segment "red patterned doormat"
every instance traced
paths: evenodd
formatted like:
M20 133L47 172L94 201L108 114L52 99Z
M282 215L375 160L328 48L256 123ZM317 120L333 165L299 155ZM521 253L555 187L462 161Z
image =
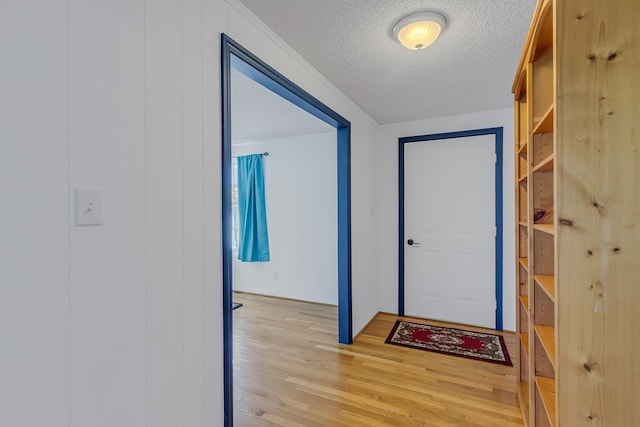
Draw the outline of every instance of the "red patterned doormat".
M506 365L513 366L508 353L503 337L498 335L430 325L421 324L398 320L387 338L386 343L430 351L479 360Z

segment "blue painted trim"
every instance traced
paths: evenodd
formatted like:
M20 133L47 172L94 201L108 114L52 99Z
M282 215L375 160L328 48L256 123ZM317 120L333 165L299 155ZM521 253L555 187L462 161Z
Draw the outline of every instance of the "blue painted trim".
M352 270L351 231L350 122L325 105L271 67L223 33L221 39L221 104L222 146L221 150L222 162L222 210L223 298L223 353L224 427L233 427L233 385L232 316L232 261L231 238L231 118L230 75L232 67L308 112L337 129L338 233L338 341L349 345L352 341Z
M232 56L231 61L232 67L263 86L328 124L336 128L345 127L348 121L323 104L292 82L264 63L265 67L264 71L255 67L249 63L243 58L233 52L236 56ZM278 74L281 78L271 78L271 74L265 74L268 70Z
M496 154L495 173L495 201L496 229L495 244L496 254L495 259L496 281L496 330L503 331L503 236L503 127L495 128L495 150Z
M405 312L404 279L404 143L400 142L398 145L398 163L399 177L398 181L399 185L398 191L399 197L399 211L398 246L398 258L399 262L398 277L399 288L398 303L398 316L404 316Z
M231 54L228 44L225 43L223 37L221 48L221 130L222 142L221 146L222 200L222 228L221 232L222 240L222 265L223 287L222 297L223 315L223 381L224 403L224 417L223 421L225 427L233 427L233 351L232 344L233 340L232 309L232 264L231 221L232 215L231 198L231 109L230 86Z
M398 309L398 315L404 315L404 144L409 143L458 138L463 137L487 135L494 135L496 159L495 168L495 224L496 228L495 247L495 289L496 295L495 328L503 331L503 276L502 271L503 259L503 178L502 174L503 162L503 128L498 126L493 128L476 129L470 130L399 138L399 166L398 170L399 192L399 223L398 258L399 262L398 267L398 296L399 300Z
M350 155L350 126L337 128L337 136L338 144L337 148L338 198L337 202L338 208L338 324L338 339L340 343L347 344L352 343L352 274L351 261L352 257L351 234L351 179L350 166L351 162Z

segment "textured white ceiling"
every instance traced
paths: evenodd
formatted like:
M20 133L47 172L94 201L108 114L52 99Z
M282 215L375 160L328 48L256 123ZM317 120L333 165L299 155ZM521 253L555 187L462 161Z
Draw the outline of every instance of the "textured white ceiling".
M334 128L242 74L237 70L231 69L231 106L232 140L234 144L258 140L265 140L307 134L333 131Z
M534 0L265 0L240 0L285 41L380 124L509 107L512 103L511 85L535 4ZM421 51L410 51L391 38L392 25L400 18L409 13L425 9L439 11L448 18L448 28L433 45Z

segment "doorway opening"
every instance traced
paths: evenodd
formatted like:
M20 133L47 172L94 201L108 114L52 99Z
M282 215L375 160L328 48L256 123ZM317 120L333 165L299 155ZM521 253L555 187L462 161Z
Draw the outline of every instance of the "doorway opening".
M407 246L412 247L414 243L412 239L405 241L409 236L405 236L405 219L406 215L405 208L405 144L429 141L447 140L459 138L464 138L489 135L494 137L495 151L495 168L494 172L495 206L494 220L495 224L495 238L494 242L495 254L494 268L495 272L495 330L503 330L503 304L502 300L503 288L502 262L503 242L503 233L502 229L503 215L502 153L503 139L503 127L497 127L454 132L433 134L399 138L398 174L399 198L398 263L398 316L405 316L405 264L406 260L405 253Z
M233 292L232 279L232 210L231 206L232 190L231 80L231 69L236 70L318 118L336 129L337 141L337 222L338 308L338 342L349 345L352 341L351 263L350 148L350 122L325 105L271 67L226 35L222 33L221 42L221 79L222 145L221 149L222 165L222 225L223 281L222 288L224 392L224 426L229 427L233 426L233 399L232 296Z

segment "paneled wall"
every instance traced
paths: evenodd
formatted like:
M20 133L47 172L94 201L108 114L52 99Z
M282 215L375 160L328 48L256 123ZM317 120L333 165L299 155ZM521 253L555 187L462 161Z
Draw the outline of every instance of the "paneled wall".
M215 143L218 133L217 119L203 127L203 106L218 111L218 84L208 84L209 94L203 93L205 65L215 77L219 65L215 57L222 20L213 17L226 9L225 3L208 3L209 14L201 15L205 5L199 0L167 1L57 1L3 2L2 55L12 67L3 70L1 84L11 91L2 100L2 244L1 329L3 338L0 424L27 426L79 426L202 425L205 418L217 420L221 418L220 367L203 372L207 353L214 364L220 365L219 313L205 336L204 311L220 313L217 303L204 304L203 293L213 293L219 299L219 289L205 288L204 270L219 280L218 246L212 241L209 264L204 266L203 169L217 164L218 150L208 150L212 160L204 161L204 135ZM74 227L74 188L98 188L103 194L103 226ZM207 37L212 59L205 62L203 39ZM203 32L204 19L217 30ZM205 381L211 384L205 395Z

